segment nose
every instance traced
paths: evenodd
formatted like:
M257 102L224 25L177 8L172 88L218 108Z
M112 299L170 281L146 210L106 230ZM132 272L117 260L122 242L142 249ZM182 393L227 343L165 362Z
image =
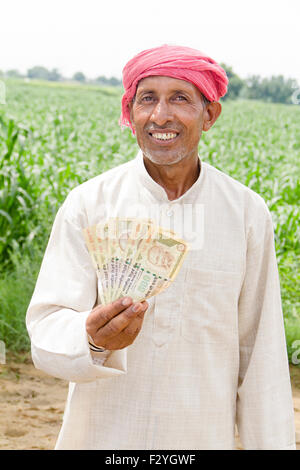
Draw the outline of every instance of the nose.
M167 121L169 121L171 116L171 112L170 108L168 104L165 100L159 100L152 111L150 118L150 121L160 126L164 125Z

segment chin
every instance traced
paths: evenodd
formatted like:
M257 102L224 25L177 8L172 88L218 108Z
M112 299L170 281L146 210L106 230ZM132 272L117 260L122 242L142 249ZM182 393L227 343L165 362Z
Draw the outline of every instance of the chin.
M160 154L147 149L142 149L143 155L153 163L157 165L173 165L180 162L181 161L186 157L186 153L180 152L176 152L176 154L171 155L167 155L167 152L160 152Z

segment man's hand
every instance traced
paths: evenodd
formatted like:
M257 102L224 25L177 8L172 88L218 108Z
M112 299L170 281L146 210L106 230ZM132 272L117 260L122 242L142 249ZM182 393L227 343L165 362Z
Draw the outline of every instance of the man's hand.
M122 349L132 344L141 329L145 312L149 306L146 301L139 303L134 303L130 297L125 297L105 306L98 306L93 309L87 319L86 324L86 329L88 334L93 340L94 344L109 350L115 350Z

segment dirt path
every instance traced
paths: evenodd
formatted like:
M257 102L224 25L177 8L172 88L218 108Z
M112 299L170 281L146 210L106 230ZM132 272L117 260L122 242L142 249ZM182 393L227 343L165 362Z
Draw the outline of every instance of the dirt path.
M56 441L61 424L67 394L68 384L62 380L51 377L35 369L28 358L25 362L8 361L7 365L0 365L0 404L1 408L0 421L0 450L9 449L15 450L32 449L53 449ZM300 450L300 367L292 366L290 368L293 392L295 415L297 446L297 450Z

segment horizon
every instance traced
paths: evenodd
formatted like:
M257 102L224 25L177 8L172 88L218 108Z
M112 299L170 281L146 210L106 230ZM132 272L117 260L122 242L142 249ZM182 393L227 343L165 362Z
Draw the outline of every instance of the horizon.
M130 3L130 7L122 2L116 2L104 5L95 0L56 0L40 2L36 0L27 0L26 4L20 0L12 0L1 7L2 22L0 34L0 41L2 48L0 58L0 70L5 71L16 69L23 75L33 66L41 66L51 70L56 68L64 77L69 78L79 71L91 80L99 76L122 78L122 70L128 60L140 51L166 43L183 45L201 50L218 62L226 64L243 80L255 74L263 78L280 75L300 81L300 68L294 58L298 56L300 4L297 0L286 0L283 8L280 0L266 1L254 0L242 3L237 0L227 0L226 4L220 0L216 0L213 4L194 4L192 0L187 0L183 6L179 0L167 1L162 3L156 0L146 5L134 0Z

